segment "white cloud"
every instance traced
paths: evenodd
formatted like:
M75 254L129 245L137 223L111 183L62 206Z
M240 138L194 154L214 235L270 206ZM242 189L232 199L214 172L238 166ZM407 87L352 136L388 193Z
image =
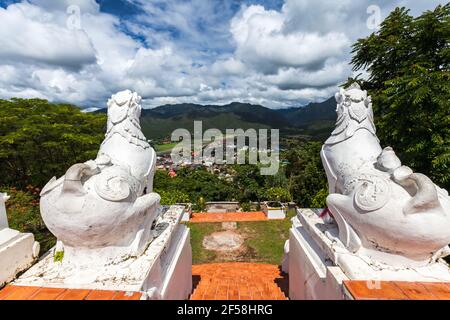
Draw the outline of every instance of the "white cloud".
M135 18L135 23L144 27L144 34L148 36L148 42L157 45L165 44L163 42L172 41L171 32L175 31L176 35L176 41L184 51L189 51L189 54L198 58L202 58L202 54L199 49L208 49L208 55L214 55L224 50L231 37L229 33L229 20L234 14L232 7L237 3L233 0L214 1L196 0L173 0L169 1L161 0L134 0L142 7L142 13ZM150 30L157 30L157 34L148 34L145 29ZM207 60L212 57L203 57Z
M350 41L343 33L330 32L322 35L316 32L307 33L302 31L285 32L286 15L282 12L271 10L266 10L261 6L254 6L254 5L242 10L231 22L231 31L237 44L237 49L236 54L240 59L253 65L255 69L260 70L266 73L274 73L281 67L297 67L316 68L322 65L327 58L338 56L342 54L349 45Z
M332 93L329 87L334 87L345 80L351 73L351 68L348 64L348 57L351 41L344 32L332 28L312 31L299 26L294 28L290 23L295 14L290 8L289 0L280 11L266 9L259 5L244 6L231 21L230 31L236 44L235 59L244 63L247 70L247 77L251 79L250 87L247 91L249 100L262 102L272 107L278 107L303 104L313 100L327 99ZM298 20L305 18L305 12L294 18Z
M190 58L177 52L172 47L166 46L159 49L152 49L140 48L137 52L135 56L131 61L126 73L126 81L128 85L139 91L143 98L150 98L166 96L191 96L196 94L200 90L201 80L195 73L195 69L192 65Z
M56 20L54 15L36 6L24 3L10 5L7 9L0 8L0 59L7 62L12 61L34 63L42 63L71 68L78 69L87 64L95 63L95 59L96 52L87 34L81 30L71 30L63 28L54 21Z
M220 59L216 61L212 64L210 69L212 74L219 76L228 75L226 76L233 75L242 75L246 72L248 72L246 65L241 61L233 57L229 57L231 58L224 59Z
M33 1L37 4L24 2L10 5L5 9L0 8L0 67L8 71L0 80L2 84L1 97L23 96L38 97L56 101L64 101L84 106L95 104L104 105L107 97L114 91L122 89L126 71L140 44L129 36L117 29L120 20L112 15L100 13L94 6L87 6L92 1L77 1L81 8L81 30L67 28L66 21L69 16L61 3L57 5L52 1ZM19 80L9 74L13 73L21 76ZM35 4L44 5L45 9Z
M242 7L236 11L235 1L173 0L168 2L160 0L128 0L141 11L130 19L102 12L95 0L30 0L0 8L0 98L21 97L36 97L73 103L86 107L104 107L107 99L113 92L127 88L138 91L144 98L143 104L149 107L167 103L189 102L207 104L224 104L234 101L257 103L274 108L299 105L326 99L334 94L336 87L352 74L350 66L350 46L356 39L372 32L366 25L368 7L373 1L286 0L282 7L272 10L256 4ZM383 19L397 4L411 7L414 15L445 1L433 0L419 2L411 0L392 1L379 0ZM66 10L71 4L80 9L80 29L68 28L67 23L71 13Z
M185 70L190 68L191 62L188 57L183 57L175 52L171 47L167 46L159 49L150 49L140 48L136 54L131 65L128 70L128 74L135 77L156 76L164 77L164 74L170 72L177 72L181 74L186 71Z
M298 68L281 68L276 75L269 75L262 79L268 83L276 85L279 89L301 89L310 87L316 87L318 88L331 86L341 82L347 78L351 73L351 68L347 62L339 61L327 62L324 67L318 70L311 71Z
M56 0L58 1L52 0L30 0L30 2L46 10L51 11L66 11L71 6L75 6L79 8L81 12L86 13L94 13L92 14L98 13L100 8L98 4L95 0Z

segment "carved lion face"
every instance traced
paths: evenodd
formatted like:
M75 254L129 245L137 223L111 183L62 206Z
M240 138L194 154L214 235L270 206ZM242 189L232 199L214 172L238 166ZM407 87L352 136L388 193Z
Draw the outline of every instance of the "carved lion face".
M128 90L124 90L126 91L121 91L113 95L108 101L108 119L114 124L118 123L122 121L127 117L131 118L133 120L139 120L141 112L141 104L140 106L141 97L135 92Z
M371 97L367 95L367 91L360 89L359 85L355 83L351 85L347 90L342 89L334 95L337 102L337 107L338 117L345 113L345 111L348 111L351 117L359 122L360 122L366 118L370 108L371 108Z

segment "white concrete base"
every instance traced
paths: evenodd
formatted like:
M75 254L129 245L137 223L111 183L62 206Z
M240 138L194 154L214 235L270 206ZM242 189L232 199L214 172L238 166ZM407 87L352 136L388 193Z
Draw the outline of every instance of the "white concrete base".
M184 222L189 222L191 214L190 213L190 212L185 211L182 217L181 221Z
M285 211L285 210L281 208L279 209L274 209L272 208L267 210L266 215L268 219L285 219L286 216Z
M39 243L35 242L33 234L29 233L21 233L17 231L9 228L0 229L0 287L1 287L8 282L14 279L18 273L30 267L38 256L39 252Z
M442 260L424 267L412 268L405 268L389 266L372 260L363 254L349 252L339 240L337 227L335 223L326 223L318 216L322 209L297 209L297 217L292 218L293 224L290 233L288 256L289 284L289 299L346 299L350 298L344 290L342 280L367 280L369 285L376 285L376 281L395 281L442 282L450 282L450 267Z
M285 205L281 204L281 207L277 205L278 206L271 206L272 202L264 201L261 206L261 210L263 211L268 219L285 219L287 210Z
M283 272L288 273L289 273L289 240L286 240L284 246L284 252L283 259L281 264L281 268Z
M55 262L53 256L53 249L38 263L31 268L15 281L14 285L42 286L47 287L129 291L145 293L144 297L148 299L186 299L192 291L192 252L190 242L189 229L180 223L184 210L184 206L171 206L164 214L159 223L167 223L167 228L152 242L140 257L131 257L125 260L105 266L80 267L65 263L64 259L60 262Z

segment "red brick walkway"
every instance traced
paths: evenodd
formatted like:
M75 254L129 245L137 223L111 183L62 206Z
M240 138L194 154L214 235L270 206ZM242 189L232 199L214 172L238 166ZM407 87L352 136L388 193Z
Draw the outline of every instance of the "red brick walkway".
M450 300L450 283L428 282L416 282L394 281L381 281L377 283L373 282L369 283L366 281L348 280L344 282L345 288L355 300Z
M279 266L267 264L249 263L232 262L230 263L217 263L211 264L193 265L192 271L193 275L193 285L194 289L190 299L193 300L286 300L288 293L288 275L281 272Z
M258 211L256 212L240 212L218 213L192 213L191 217L189 221L194 223L203 222L227 222L250 221L264 221L268 220L264 212Z
M143 294L139 292L110 291L104 290L67 289L61 288L50 288L30 286L22 286L8 285L0 290L0 300L139 300Z

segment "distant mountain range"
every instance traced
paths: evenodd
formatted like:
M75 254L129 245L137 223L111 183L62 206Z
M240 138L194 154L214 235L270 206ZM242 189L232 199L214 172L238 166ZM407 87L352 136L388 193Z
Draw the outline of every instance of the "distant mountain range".
M193 133L193 120L202 121L203 129L216 128L225 133L225 129L234 129L241 128L245 130L251 128L275 128L280 129L281 133L302 134L316 136L320 138L323 134L328 135L336 119L335 109L336 105L334 97L320 103L311 103L306 106L283 109L270 109L262 106L236 102L221 106L216 105L180 104L163 105L152 109L143 109L141 117L141 126L144 133L149 139L158 139L169 137L173 130L183 127ZM106 112L105 108L95 112Z

